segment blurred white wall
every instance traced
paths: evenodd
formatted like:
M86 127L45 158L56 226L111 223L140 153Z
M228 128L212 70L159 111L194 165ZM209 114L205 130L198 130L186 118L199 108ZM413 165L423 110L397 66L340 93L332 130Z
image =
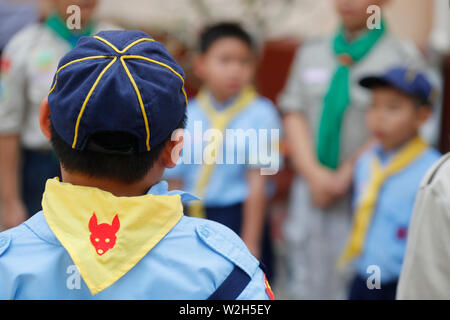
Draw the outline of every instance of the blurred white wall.
M225 19L234 19L242 22L259 38L271 39L281 37L297 37L301 38L330 33L335 27L338 21L335 13L333 0L167 0L101 0L99 11L99 16L123 25L127 27L142 28L149 30L155 30L162 29L170 33L174 33L186 41L195 38L202 25L211 21ZM450 12L448 0L390 0L383 10L391 29L397 35L411 39L421 46L426 46L433 24L433 14L439 11L441 16L435 20L447 20ZM447 11L443 13L439 10L434 10L434 1L445 2ZM253 4L249 10L249 3Z

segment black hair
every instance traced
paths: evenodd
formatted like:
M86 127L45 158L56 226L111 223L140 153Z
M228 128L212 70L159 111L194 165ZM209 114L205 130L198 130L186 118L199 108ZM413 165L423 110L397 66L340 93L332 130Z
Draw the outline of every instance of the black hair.
M127 152L120 154L121 150L137 145L137 139L135 136L125 132L100 132L95 134L89 138L90 142L94 141L96 146L110 151L112 146L117 146L118 153L109 152L100 152L86 149L80 150L74 149L66 142L62 139L53 126L50 120L51 139L51 143L56 154L62 166L68 171L78 172L92 177L101 178L105 178L130 184L141 180L153 166L161 154L168 141L171 139L172 133L160 144L151 148L149 152ZM181 128L185 128L187 119L186 112L183 117L174 130Z
M238 23L228 22L221 22L207 27L204 29L200 37L199 49L201 53L206 53L213 43L218 40L222 38L229 37L235 38L240 40L247 44L252 51L254 50L254 44L252 39L249 33L242 28Z

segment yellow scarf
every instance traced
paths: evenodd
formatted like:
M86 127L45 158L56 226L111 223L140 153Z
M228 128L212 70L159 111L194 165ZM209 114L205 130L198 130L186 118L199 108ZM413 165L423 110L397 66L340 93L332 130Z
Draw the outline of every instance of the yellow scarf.
M110 193L93 187L80 186L59 182L58 178L47 180L42 203L45 218L52 231L67 251L78 268L83 278L93 295L107 288L119 279L138 263L177 223L181 219L183 212L180 195L153 195L149 194L135 197L117 197Z
M194 194L202 199L205 194L206 187L209 182L211 176L216 163L217 152L222 148L224 132L228 125L239 112L249 105L252 100L256 98L257 94L253 87L250 86L243 89L233 104L222 111L218 111L213 107L210 96L203 90L197 95L197 100L199 105L204 111L210 122L210 128L217 129L216 134L213 138L213 142L206 147L210 150L209 154L205 149L205 156L204 160L205 162L201 168L194 189ZM199 201L193 201L189 207L189 213L191 216L205 218L205 212L203 202Z
M346 245L345 249L341 255L337 263L338 268L343 269L348 263L348 262L360 254L363 249L365 238L374 211L376 207L379 192L383 184L387 178L403 169L413 162L428 146L424 140L417 136L402 148L383 169L377 156L372 163L372 171L370 180L364 191L363 196L356 210L351 233Z

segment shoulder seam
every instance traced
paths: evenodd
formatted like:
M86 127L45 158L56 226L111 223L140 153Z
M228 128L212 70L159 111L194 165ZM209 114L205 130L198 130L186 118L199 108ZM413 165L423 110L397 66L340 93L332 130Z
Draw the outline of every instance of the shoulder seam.
M425 185L430 185L433 181L436 175L439 170L450 158L450 153L447 153L447 154L443 156L443 158L439 161L427 180Z
M61 244L51 241L50 241L41 236L30 226L26 223L23 224L30 230L30 231L35 237L43 241L52 245L58 246Z
M10 247L12 242L23 237L26 233L26 229L24 229L24 225L26 225L23 223L15 228L16 230L9 229L4 232L0 233L0 237L2 237L3 236L8 238L8 243L6 247L4 248L0 248L0 256ZM21 230L16 233L16 231L20 228L24 230Z
M11 234L7 234L1 235L0 233L0 256L9 248L11 241Z

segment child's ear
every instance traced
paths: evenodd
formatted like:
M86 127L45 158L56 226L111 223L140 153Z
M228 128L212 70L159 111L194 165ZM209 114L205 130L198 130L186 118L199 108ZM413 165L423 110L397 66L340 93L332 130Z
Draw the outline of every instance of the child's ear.
M176 166L182 150L184 141L184 136L183 138L184 130L182 129L176 129L173 133L170 140L166 144L163 150L160 158L163 166L166 168L172 168Z
M46 96L42 101L40 106L40 110L39 117L40 128L46 138L50 140L51 136L50 125L50 114L48 100L48 96Z
M430 106L421 106L417 111L417 115L418 127L422 126L429 118L430 117L432 113L431 108Z
M203 54L199 53L195 53L192 58L192 63L193 71L196 77L200 78L198 79L203 79L204 59L204 58Z

